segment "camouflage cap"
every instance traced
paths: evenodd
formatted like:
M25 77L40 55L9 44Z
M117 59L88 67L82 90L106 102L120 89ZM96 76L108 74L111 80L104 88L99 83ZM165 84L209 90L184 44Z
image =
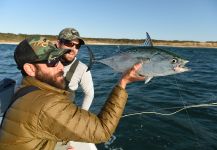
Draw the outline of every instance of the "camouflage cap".
M19 43L16 48L14 54L14 58L17 64L18 68L18 69L22 69L23 65L26 63L32 63L34 62L47 60L48 61L52 61L52 60L60 57L69 51L70 50L63 49L59 49L51 42L44 37L38 36L35 36L28 38Z
M80 37L79 33L76 29L72 28L66 28L64 29L59 33L58 38L60 41L62 39L70 41L76 39L78 39L79 40L81 45L84 45L85 43L81 37Z

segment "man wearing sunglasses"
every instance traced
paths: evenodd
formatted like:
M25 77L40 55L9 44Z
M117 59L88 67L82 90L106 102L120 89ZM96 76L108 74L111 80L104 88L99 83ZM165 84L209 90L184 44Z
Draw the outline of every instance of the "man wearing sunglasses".
M69 49L70 51L63 56L62 62L64 66L64 73L66 84L66 88L70 93L73 100L75 100L75 92L78 88L79 84L84 94L82 103L81 108L85 110L89 110L90 107L94 97L94 88L91 73L86 64L83 63L76 58L77 55L81 46L85 44L85 43L81 37L80 37L79 33L76 29L72 28L64 28L64 29L60 31L56 45L58 48L65 49ZM95 147L92 149L96 149L94 144L88 143L80 143L71 141L67 144L70 146L77 145L81 145L87 147ZM57 146L60 149L64 149L61 143L58 143Z
M72 97L74 100L75 92L78 88L79 84L80 85L82 90L83 90L84 95L83 102L81 108L87 110L88 110L93 100L94 96L94 88L91 73L88 69L88 67L83 63L76 58L77 55L81 46L85 44L85 43L80 36L78 31L76 29L72 28L65 28L59 33L57 43L57 47L63 49L70 49L70 52L66 53L63 58L64 71L64 75L66 80L67 88L71 93Z
M113 133L122 115L128 97L125 89L127 84L136 81L143 81L144 77L139 76L137 72L140 68L142 64L136 64L123 75L117 85L113 89L100 112L96 115L80 108L73 104L69 96L69 92L65 90L65 82L63 72L64 67L59 60L68 50L57 49L50 41L42 37L33 37L24 40L20 43L17 46L14 53L14 58L18 68L21 72L23 76L22 86L16 93L14 97L13 102L7 110L2 121L0 132L0 150L12 150L16 149L21 150L27 150L31 149L38 150L53 150L57 142L64 141L79 141L84 142L99 143L107 141Z

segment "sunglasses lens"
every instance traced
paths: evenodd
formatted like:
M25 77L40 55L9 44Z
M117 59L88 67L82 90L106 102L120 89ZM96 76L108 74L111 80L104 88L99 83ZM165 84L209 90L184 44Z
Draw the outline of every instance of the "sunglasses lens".
M64 45L68 47L72 47L75 46L76 48L77 49L78 49L82 46L79 44L77 44L69 42L64 42Z
M73 47L74 45L70 43L64 43L65 46L69 47Z
M58 65L56 64L58 64L60 60L57 58L53 59L52 60L47 62L47 66L50 67L54 67Z

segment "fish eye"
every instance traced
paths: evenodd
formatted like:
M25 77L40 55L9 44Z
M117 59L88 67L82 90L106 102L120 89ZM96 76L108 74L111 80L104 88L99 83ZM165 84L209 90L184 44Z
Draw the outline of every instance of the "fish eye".
M173 64L177 63L179 61L177 59L173 58L172 61Z

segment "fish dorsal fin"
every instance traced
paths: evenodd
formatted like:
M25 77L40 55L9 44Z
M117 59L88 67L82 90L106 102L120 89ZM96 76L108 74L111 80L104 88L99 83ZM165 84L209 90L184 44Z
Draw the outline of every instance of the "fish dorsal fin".
M152 41L147 31L146 33L146 39L143 45L147 47L153 47Z

